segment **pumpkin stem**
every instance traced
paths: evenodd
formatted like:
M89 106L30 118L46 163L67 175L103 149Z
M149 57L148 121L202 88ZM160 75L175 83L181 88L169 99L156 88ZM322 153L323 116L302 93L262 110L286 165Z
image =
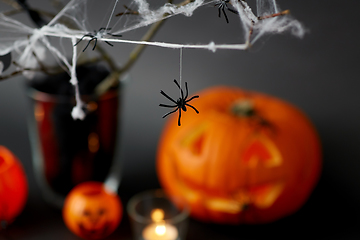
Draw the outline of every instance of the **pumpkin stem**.
M250 100L239 100L234 103L231 108L231 112L235 115L241 117L250 117L255 115L254 105L252 101Z

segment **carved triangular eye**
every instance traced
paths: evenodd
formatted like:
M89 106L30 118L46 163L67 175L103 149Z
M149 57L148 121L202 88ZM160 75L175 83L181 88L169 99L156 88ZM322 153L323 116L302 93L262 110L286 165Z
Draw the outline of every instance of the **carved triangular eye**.
M258 164L261 164L269 168L281 165L283 160L281 155L278 149L273 142L269 139L265 137L258 137L251 142L249 146L244 153L243 157L243 161L246 163L249 168L254 168L258 166Z
M185 147L189 149L192 154L197 155L201 155L204 146L204 142L206 138L206 125L203 125L198 128L194 130L189 134L187 134L185 139L183 139L182 144Z
M0 156L0 169L1 167L5 162L4 158Z

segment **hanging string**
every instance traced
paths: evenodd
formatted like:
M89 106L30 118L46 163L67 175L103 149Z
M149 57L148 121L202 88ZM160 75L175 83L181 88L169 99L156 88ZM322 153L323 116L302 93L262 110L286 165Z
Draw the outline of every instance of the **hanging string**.
M109 25L113 15L118 2L118 0L116 0L116 1L113 8L110 16L108 22L106 26L105 30L106 32L109 27Z
M183 52L183 48L180 48L180 65L179 63L180 67L179 66L180 70L179 68L180 75L179 73L180 77L179 75L180 89L180 91L179 89L180 93L180 97L181 95L182 79L182 71L183 65L182 67Z

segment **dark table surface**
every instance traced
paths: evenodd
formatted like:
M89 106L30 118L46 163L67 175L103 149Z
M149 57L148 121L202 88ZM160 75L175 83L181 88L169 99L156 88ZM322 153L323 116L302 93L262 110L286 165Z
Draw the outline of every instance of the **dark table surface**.
M325 170L316 188L310 198L302 208L294 214L269 224L259 225L223 225L200 222L190 218L187 236L186 240L207 239L222 239L226 240L239 239L262 239L270 237L280 239L359 239L360 234L359 219L360 208L358 202L359 196L353 193L340 184L331 180L331 176L327 175ZM16 220L16 221L5 230L0 233L0 239L12 240L49 239L80 239L70 232L66 227L62 219L61 210L53 207L40 198L33 191L22 214ZM159 187L155 177L151 178L148 175L146 178L128 179L124 178L119 191L122 202L125 207L130 197L139 192L149 189L154 189ZM115 232L106 239L133 239L128 216L125 210L121 223ZM148 182L145 185L140 183L144 181Z
M340 1L303 0L299 1L278 0L281 9L290 9L293 16L300 20L307 28L308 32L302 40L286 35L272 37L254 47L253 51L233 52L184 51L184 77L189 82L191 93L210 86L222 84L260 91L287 100L302 109L309 117L318 131L323 146L323 170L318 184L306 204L297 213L270 224L230 226L209 224L191 220L186 240L212 239L287 239L360 239L360 95L359 66L360 48L358 34L360 4L358 0ZM128 85L125 92L122 125L123 178L118 192L125 207L129 198L138 192L159 187L155 170L155 160L157 144L164 122L161 118L165 111L157 106L164 99L159 93L160 89L173 89L173 79L178 76L178 51L148 47L131 72L132 81ZM33 175L30 146L26 120L28 101L24 92L24 78L15 78L0 83L0 144L6 146L16 154L22 162L28 176L30 193L25 209L12 225L5 231L0 231L0 239L17 240L79 239L68 230L62 220L61 211L50 206L43 201ZM206 27L200 31L188 28L187 33L183 35L183 16L167 22L154 40L174 42L187 42L186 34L192 34L196 38L219 29L228 32L236 18L229 14L230 24L217 17L217 10L210 7L194 16L195 24L202 23L207 18ZM131 230L126 212L118 229L108 239L131 239ZM112 48L110 52L122 63L129 51L122 46ZM201 14L214 14L213 18Z

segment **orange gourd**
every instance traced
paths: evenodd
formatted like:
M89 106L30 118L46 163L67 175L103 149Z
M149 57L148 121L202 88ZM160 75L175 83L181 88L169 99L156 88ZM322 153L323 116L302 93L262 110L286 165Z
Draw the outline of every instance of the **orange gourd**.
M234 224L245 223L268 223L293 213L301 207L308 198L318 180L321 169L321 149L317 133L308 119L295 107L277 98L260 93L244 91L238 88L222 87L214 87L199 93L200 98L193 100L192 104L200 111L198 115L189 111L182 115L182 127L177 126L177 116L173 116L167 123L163 131L158 148L157 161L157 172L159 180L162 186L170 196L181 196L190 204L192 217L205 221Z
M63 218L66 225L73 233L85 239L103 239L112 233L118 226L122 218L123 208L120 199L116 193L108 192L102 183L98 182L84 182L73 188L66 198L63 209Z
M20 214L23 209L27 199L28 191L27 179L24 171L22 166L20 162L17 158L10 150L3 146L0 146L0 222L5 221L8 223L10 223Z

